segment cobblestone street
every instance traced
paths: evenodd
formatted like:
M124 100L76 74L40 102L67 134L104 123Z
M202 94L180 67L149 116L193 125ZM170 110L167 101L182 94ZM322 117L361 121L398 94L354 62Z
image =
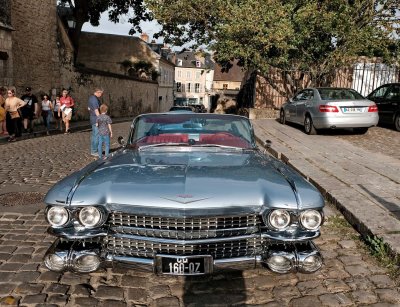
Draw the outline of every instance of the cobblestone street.
M26 203L13 204L13 200L5 201L4 191L22 194L36 192L43 194L57 181L95 159L89 154L89 131L83 131L65 135L61 134L48 137L39 137L0 146L1 154L5 157L0 172L0 305L43 306L231 306L400 306L399 288L389 276L388 271L373 258L358 238L358 234L330 204L325 209L326 218L321 237L315 241L323 253L325 265L319 272L312 274L292 274L279 275L264 269L254 269L237 272L225 272L198 278L157 276L150 273L118 268L89 274L57 273L48 271L42 263L43 255L55 238L46 233L47 226L43 214L44 203L36 203L38 197L26 198ZM328 134L327 139L332 142L338 138L374 152L386 154L399 159L399 132L378 127L371 129L366 135ZM119 135L126 137L130 123L113 124L114 137L112 141L112 148L118 147L116 140Z

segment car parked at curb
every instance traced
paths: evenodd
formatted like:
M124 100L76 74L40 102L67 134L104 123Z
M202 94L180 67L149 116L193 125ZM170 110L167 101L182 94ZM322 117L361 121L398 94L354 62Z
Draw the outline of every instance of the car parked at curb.
M368 99L375 102L378 108L379 119L379 123L389 124L394 126L397 131L400 131L400 83L388 83L390 84L385 84L379 87L367 96Z
M179 275L202 275L225 269L242 269L262 266L279 273L295 271L307 273L318 271L324 263L321 254L313 240L319 236L324 217L323 213L324 199L317 189L292 168L263 151L256 144L252 125L248 118L235 115L184 112L180 113L168 112L141 115L134 119L127 140L119 139L122 147L105 160L97 160L84 168L68 176L52 187L45 197L45 216L49 225L48 232L57 237L55 241L45 254L44 263L52 271L93 272L105 267L126 266L135 269L146 269L158 274Z
M281 107L279 120L283 124L290 122L302 125L306 134L316 134L319 129L330 129L353 128L354 132L362 134L366 133L370 127L376 126L379 120L378 109L375 103L365 98L355 90L344 88L330 88L306 88L298 93Z
M194 108L190 106L173 106L168 110L171 112L195 112Z

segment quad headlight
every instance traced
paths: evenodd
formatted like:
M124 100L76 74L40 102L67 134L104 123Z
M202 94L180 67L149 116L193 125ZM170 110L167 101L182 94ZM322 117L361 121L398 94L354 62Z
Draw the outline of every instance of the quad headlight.
M59 206L55 206L50 208L47 212L47 218L49 222L52 226L59 227L65 225L69 220L69 214L67 210L63 207Z
M87 206L89 207L82 208L79 212L79 220L81 224L87 227L93 227L98 226L102 219L102 212L97 208L93 206Z
M308 230L316 230L321 225L322 221L322 216L320 212L316 210L310 209L301 213L300 218L300 222L303 227Z
M100 264L100 259L97 255L93 254L83 254L75 259L74 264L74 269L79 272L91 272L95 271L99 268Z
M289 212L285 210L279 209L275 210L274 210L269 214L268 219L270 225L274 228L278 230L282 230L286 228L290 223L291 222L291 218Z
M49 254L45 257L44 262L47 268L54 271L62 271L64 268L64 260L62 256L55 254Z

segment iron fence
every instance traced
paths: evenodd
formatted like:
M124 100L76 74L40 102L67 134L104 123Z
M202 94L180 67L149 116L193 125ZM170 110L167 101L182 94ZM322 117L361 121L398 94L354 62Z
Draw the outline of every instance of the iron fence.
M266 76L258 76L255 78L250 78L247 83L243 86L240 96L239 102L242 107L267 108L269 107L278 108L290 97L294 95L293 89L296 91L308 87L315 86L316 82L312 78L310 73L306 71L290 71L273 70ZM351 88L366 96L379 86L388 83L400 82L400 70L398 66L385 64L376 62L361 62L355 64L351 67L340 69L338 70L324 82L327 86ZM290 79L290 85L287 83Z

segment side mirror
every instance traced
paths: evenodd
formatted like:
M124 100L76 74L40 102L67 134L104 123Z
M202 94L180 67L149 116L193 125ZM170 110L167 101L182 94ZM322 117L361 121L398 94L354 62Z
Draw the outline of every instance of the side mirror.
M269 149L271 147L272 143L272 141L268 140L267 139L264 143L264 147L267 149Z
M121 136L119 136L118 139L118 143L123 146L127 145L126 144L126 143L123 137Z

